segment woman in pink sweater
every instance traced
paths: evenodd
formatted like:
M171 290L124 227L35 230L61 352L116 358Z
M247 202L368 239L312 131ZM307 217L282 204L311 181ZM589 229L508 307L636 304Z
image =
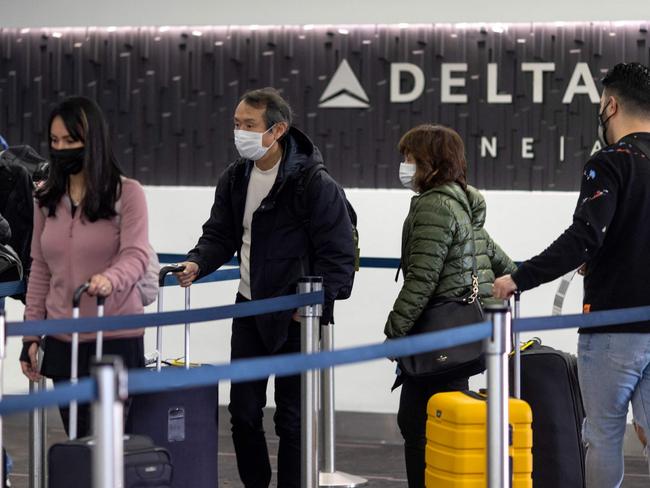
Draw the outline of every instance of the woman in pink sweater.
M37 191L31 252L32 266L27 292L26 320L70 318L72 313L72 298L75 289L86 282L90 283L88 294L83 297L80 306L80 317L96 316L96 295L106 296L105 315L115 315L143 313L142 299L135 285L144 274L148 263L148 219L144 191L137 181L123 177L110 145L108 128L100 108L94 101L83 97L74 97L66 100L54 109L50 118L50 172L46 183ZM59 334L45 337L43 362L39 374L37 360L39 337L25 337L21 361L22 370L30 380L37 381L41 373L56 383L70 379L71 336ZM104 354L120 355L128 368L144 367L143 329L105 333ZM80 334L79 376L88 375L90 361L95 353L95 333ZM90 433L90 417L88 406L79 406L78 432L81 437ZM61 415L68 432L68 410L61 407Z

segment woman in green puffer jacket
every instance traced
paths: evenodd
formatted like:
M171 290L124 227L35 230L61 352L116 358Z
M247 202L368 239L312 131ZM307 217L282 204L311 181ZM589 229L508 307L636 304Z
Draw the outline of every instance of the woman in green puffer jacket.
M477 190L466 183L467 173L464 144L460 136L452 129L437 125L421 125L408 131L400 140L399 149L405 160L400 166L400 179L404 185L418 193L412 199L409 212L403 227L401 258L404 282L385 326L385 334L389 339L406 335L431 299L465 296L470 289L472 280L472 235L475 242L480 295L484 303L491 299L491 286L496 277L510 273L516 269L512 261L491 238L483 227L486 213L485 200ZM426 406L429 399L435 393L468 389L468 377L449 380L415 378L400 374L396 383L402 385L398 415L398 424L405 441L405 457L409 488L424 487Z

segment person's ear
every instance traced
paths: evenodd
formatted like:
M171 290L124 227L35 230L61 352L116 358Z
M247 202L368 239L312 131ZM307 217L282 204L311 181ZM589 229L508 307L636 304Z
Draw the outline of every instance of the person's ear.
M288 132L288 125L285 121L276 123L273 129L273 134L275 139L278 140L284 135Z
M607 114L606 113L607 117L611 117L619 111L620 106L617 99L613 96L609 96L609 105L606 110Z

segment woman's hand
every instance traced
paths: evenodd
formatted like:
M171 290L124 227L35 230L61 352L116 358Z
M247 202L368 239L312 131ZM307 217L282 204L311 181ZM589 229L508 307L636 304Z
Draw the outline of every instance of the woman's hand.
M38 382L42 377L38 371L39 367L38 362L38 351L39 345L36 341L30 345L28 350L30 362L26 362L20 361L22 371L25 376L30 380L34 382Z
M97 295L105 297L109 296L112 292L113 288L112 284L108 278L101 274L97 274L92 276L89 282L89 287L87 293L91 296L97 296Z

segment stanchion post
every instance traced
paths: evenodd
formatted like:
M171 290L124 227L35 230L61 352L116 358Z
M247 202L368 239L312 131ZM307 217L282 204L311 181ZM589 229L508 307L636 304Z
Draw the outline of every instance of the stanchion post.
M367 483L366 479L340 471L336 471L335 452L336 439L335 412L334 367L321 369L321 388L322 428L321 432L323 459L323 468L320 472L319 483L321 487L354 487L363 485ZM332 324L321 324L321 351L332 351L334 347L334 328Z
M3 308L0 312L0 402L2 399L4 388L4 372L3 370L6 353L6 331L5 312ZM5 469L4 462L4 456L2 455L4 443L3 434L3 419L0 415L0 480L3 480L5 475L4 470Z
M487 458L488 488L502 488L510 485L509 452L509 415L508 402L509 398L508 371L508 354L510 350L511 326L511 315L507 302L501 305L489 305L485 309L493 324L492 336L486 340L487 370L487 385L488 389L487 402L487 418L488 422L487 445L488 449Z
M318 380L319 372L314 370L302 372L301 379L301 484L301 488L318 488L319 484L318 453ZM320 318L322 314L322 305L317 304L300 307L299 312L301 324L301 352L307 354L318 352L318 342ZM304 277L299 280L298 287L298 293L307 293L321 291L323 287L322 277Z
M513 335L514 359L514 372L513 377L514 387L513 389L515 398L521 399L521 364L520 333L515 331ZM520 300L521 294L519 291L515 291L514 296L514 301L513 318L516 319L520 318Z
M115 488L124 486L124 456L123 449L124 423L123 404L127 396L126 375L121 358L113 356L108 356L95 363L92 372L97 385L97 397L92 406L94 432L96 437L96 443L92 453L93 481L93 488Z
M29 446L29 488L46 488L45 477L46 455L47 421L46 408L40 408L29 413L29 429L30 433ZM29 390L30 394L46 390L46 378L42 377L38 382L29 381ZM38 364L42 365L43 351L39 347L38 356Z

